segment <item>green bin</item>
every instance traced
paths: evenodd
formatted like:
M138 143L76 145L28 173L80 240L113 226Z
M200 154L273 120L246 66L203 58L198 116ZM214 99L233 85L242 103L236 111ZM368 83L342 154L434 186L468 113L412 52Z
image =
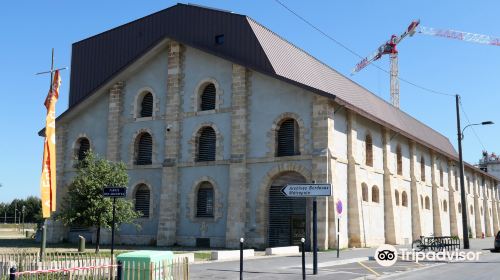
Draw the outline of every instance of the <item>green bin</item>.
M155 251L145 250L143 251L137 251L125 253L118 255L117 260L123 262L123 279L157 280L162 279L173 279L171 266L172 266L174 253L171 251Z

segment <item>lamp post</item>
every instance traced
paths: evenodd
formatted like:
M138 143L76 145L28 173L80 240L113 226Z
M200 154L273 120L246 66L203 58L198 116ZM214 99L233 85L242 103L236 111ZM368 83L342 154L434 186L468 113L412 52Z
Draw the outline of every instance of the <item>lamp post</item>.
M457 93L456 98L456 105L457 121L457 125L459 157L460 181L461 197L461 201L462 225L464 249L470 249L468 232L467 211L466 198L465 193L464 174L464 170L462 148L462 141L464 137L463 133L465 129L471 126L480 125L488 125L495 124L491 121L485 121L480 123L470 124L465 126L462 131L460 124L460 111L459 107L460 101L460 97Z

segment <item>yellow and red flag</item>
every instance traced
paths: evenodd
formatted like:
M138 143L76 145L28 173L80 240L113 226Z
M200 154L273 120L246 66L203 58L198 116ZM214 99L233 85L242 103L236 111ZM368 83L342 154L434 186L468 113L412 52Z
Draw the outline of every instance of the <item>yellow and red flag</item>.
M56 70L54 74L51 88L47 96L44 104L47 109L45 134L43 160L41 182L41 194L43 218L49 218L52 211L56 211L56 150L55 146L56 142L55 117L55 106L58 99L60 85L61 81L58 70Z

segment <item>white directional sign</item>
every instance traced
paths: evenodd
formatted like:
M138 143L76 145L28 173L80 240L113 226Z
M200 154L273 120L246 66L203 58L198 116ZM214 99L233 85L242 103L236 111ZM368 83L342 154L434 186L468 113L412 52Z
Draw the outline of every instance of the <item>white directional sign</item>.
M284 187L281 191L283 194L289 197L307 197L328 196L332 196L332 188L331 184L325 184L290 184Z

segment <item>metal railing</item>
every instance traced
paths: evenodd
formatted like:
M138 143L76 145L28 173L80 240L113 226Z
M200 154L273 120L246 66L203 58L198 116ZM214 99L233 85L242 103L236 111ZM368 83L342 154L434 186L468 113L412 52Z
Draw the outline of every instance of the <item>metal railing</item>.
M421 238L412 242L412 249L419 251L428 251L426 250L435 251L442 251L446 250L448 251L458 249L460 249L460 240L457 236L429 237L421 236Z

